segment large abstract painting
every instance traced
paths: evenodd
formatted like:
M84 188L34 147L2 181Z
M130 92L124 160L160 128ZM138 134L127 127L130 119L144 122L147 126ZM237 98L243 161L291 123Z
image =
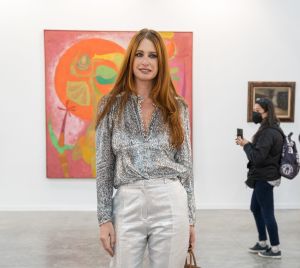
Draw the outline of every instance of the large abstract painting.
M47 178L92 178L96 176L95 163L95 119L99 100L112 89L127 47L134 32L114 31L82 31L44 30L45 58L46 115L47 172ZM161 32L167 48L169 57L169 63L173 80L177 90L186 100L190 108L190 112L192 116L192 32Z

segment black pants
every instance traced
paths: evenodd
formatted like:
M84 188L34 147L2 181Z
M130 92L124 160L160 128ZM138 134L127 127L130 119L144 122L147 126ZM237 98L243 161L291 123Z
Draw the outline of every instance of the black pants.
M273 187L267 181L256 181L252 196L251 203L251 210L253 213L255 220L259 236L259 241L267 240L266 227L268 232L270 240L271 245L274 246L279 245L279 239L277 223L275 218L274 211Z

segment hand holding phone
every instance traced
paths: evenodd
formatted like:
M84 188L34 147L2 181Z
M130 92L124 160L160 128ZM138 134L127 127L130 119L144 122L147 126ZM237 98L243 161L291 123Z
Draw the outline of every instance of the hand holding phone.
M241 137L243 140L243 129L237 128L237 137Z

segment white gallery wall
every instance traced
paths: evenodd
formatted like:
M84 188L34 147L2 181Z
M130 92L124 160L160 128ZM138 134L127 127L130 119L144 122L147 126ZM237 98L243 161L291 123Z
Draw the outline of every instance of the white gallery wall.
M244 128L244 136L250 139L257 129L256 125L247 122L247 81L296 81L295 122L282 124L284 130L300 134L300 1L296 0L168 0L81 0L30 0L24 1L10 0L0 2L0 58L1 96L0 115L1 120L0 143L0 210L96 210L95 179L46 179L46 171L44 55L43 29L96 30L138 30L145 27L163 31L190 31L194 32L193 55L193 146L195 189L197 208L249 208L251 190L245 186L247 160L245 154L234 142L237 127ZM277 208L300 208L300 175L292 181L283 180L282 185L275 189L275 202Z

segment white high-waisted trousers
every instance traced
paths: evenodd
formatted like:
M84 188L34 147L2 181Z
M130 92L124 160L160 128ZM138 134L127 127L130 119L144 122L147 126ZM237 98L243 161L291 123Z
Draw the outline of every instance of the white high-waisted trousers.
M110 268L142 268L145 249L148 245L148 251L149 263L151 268L183 268L189 244L189 223L188 216L187 195L186 191L179 180L161 179L154 179L152 180L143 180L128 184L119 187L116 194L113 199L113 223L116 235L116 242L114 251L114 255L110 263Z

